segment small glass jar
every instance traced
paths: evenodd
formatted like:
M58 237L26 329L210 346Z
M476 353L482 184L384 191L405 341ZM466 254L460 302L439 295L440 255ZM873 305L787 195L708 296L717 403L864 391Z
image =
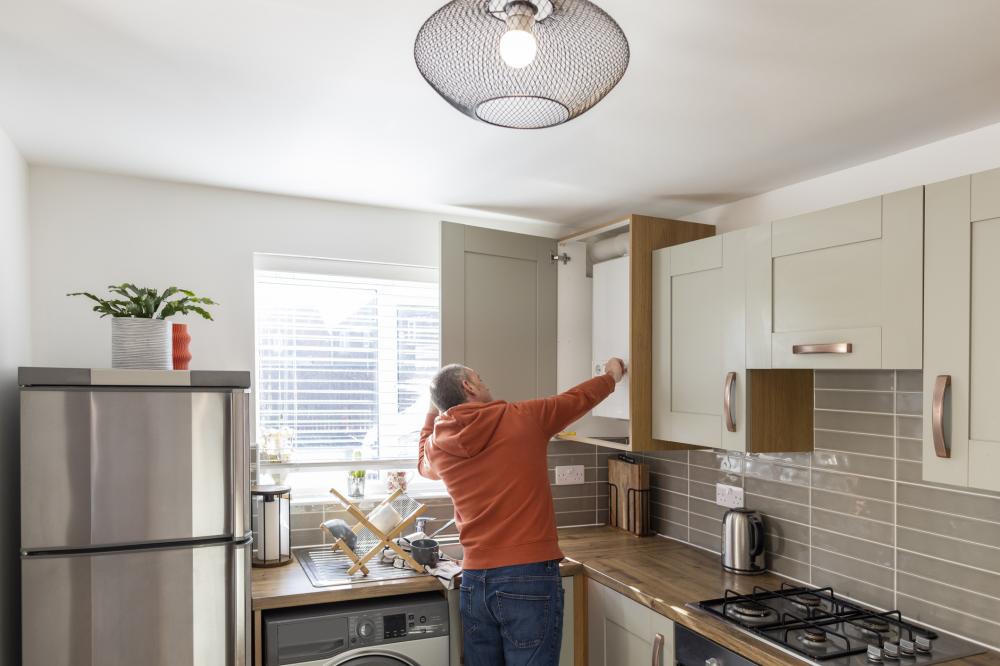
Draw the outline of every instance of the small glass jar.
M290 487L281 485L251 486L251 499L253 546L252 567L272 567L284 565L291 561L290 544Z
M365 490L366 472L363 470L353 470L348 472L347 485L347 494L349 498L359 500L364 498Z

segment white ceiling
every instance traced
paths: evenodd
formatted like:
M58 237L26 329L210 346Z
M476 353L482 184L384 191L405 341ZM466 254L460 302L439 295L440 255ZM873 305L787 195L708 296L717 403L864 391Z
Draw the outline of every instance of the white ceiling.
M621 84L593 110L561 127L534 131L504 130L476 122L451 109L418 75L411 53L417 28L444 0L349 2L345 0L0 0L0 123L29 160L246 189L463 214L497 215L579 225L612 219L626 212L679 216L1000 121L1000 0L598 0L623 28L631 44L632 62Z

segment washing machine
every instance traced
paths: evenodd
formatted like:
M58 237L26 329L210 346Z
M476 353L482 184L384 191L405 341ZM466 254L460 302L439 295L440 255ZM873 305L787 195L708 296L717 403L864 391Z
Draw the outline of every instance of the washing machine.
M448 603L443 594L431 593L274 610L266 613L263 619L264 658L265 666L449 666L449 620Z

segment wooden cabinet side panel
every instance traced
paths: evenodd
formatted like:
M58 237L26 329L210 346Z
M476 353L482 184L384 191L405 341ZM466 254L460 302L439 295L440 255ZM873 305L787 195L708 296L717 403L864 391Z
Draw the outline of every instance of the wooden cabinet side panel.
M882 285L882 312L881 367L888 369L918 369L922 367L923 279L923 244L924 190L922 186L883 196Z
M631 312L630 351L632 362L629 377L631 428L631 449L637 451L693 448L687 445L652 439L652 251L659 249L715 235L715 226L637 215L632 215L630 230L631 271L630 278Z
M927 186L925 193L924 335L923 386L923 475L924 480L967 486L969 478L968 445L970 325L971 246L970 197L970 177L964 177ZM946 422L946 437L951 449L951 459L940 458L935 455L931 419L935 380L940 375L951 375L950 402L950 418Z
M748 370L749 392L747 410L749 414L749 431L748 452L759 453L788 452L806 452L814 450L814 374L813 370L793 369L777 369L773 370Z

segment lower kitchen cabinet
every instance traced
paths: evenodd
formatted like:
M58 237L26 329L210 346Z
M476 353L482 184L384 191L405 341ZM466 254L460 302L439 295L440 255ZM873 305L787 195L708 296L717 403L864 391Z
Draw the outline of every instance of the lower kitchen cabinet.
M665 617L605 586L588 579L587 601L589 666L604 666L637 665L668 666L674 664L673 623Z

